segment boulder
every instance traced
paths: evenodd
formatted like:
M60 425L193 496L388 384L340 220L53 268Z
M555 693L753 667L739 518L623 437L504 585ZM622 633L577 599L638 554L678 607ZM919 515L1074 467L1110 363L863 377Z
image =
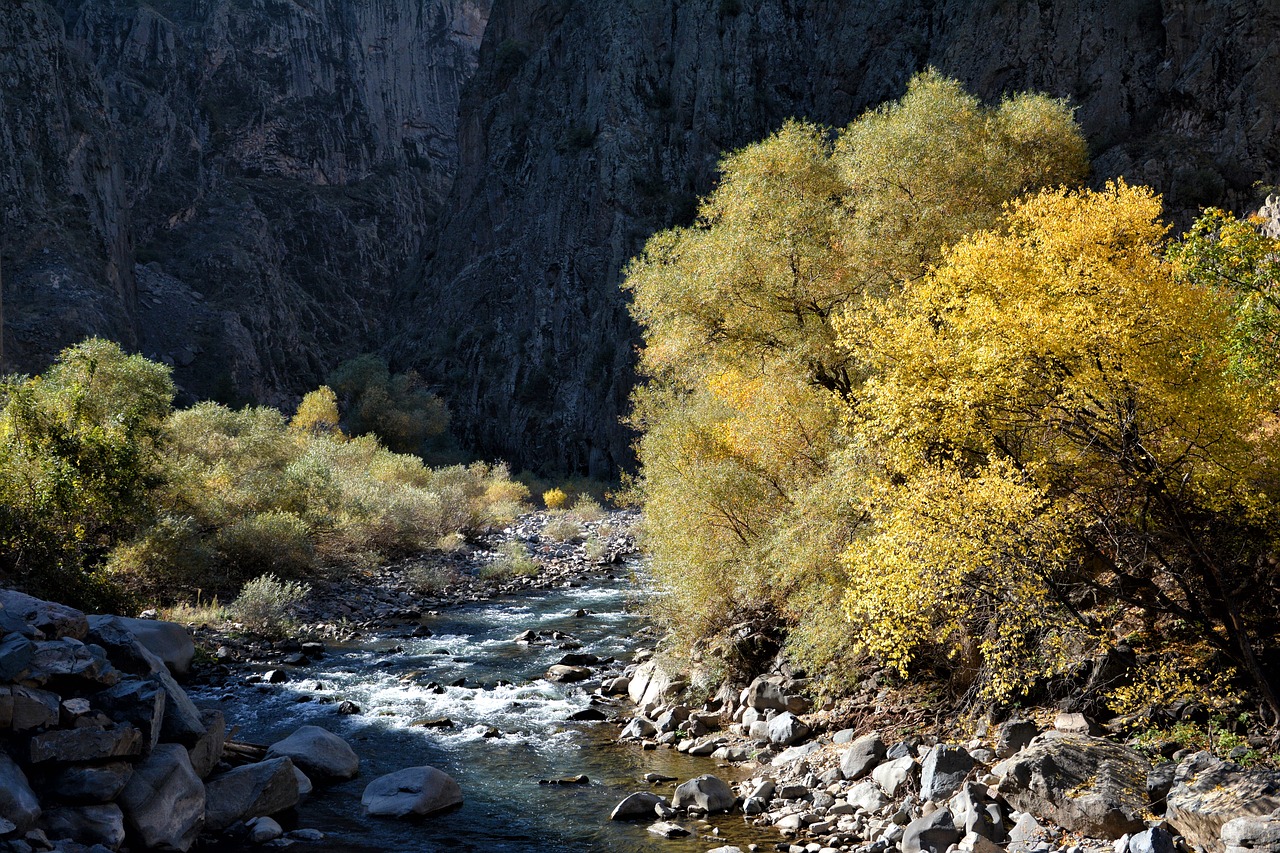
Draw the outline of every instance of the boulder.
M655 814L655 807L660 803L664 802L664 798L651 792L637 792L629 795L619 802L610 815L610 820L623 820L652 819Z
M138 729L146 746L144 751L149 752L160 740L166 703L166 693L155 680L129 677L106 690L101 691L91 696L91 707L101 711L118 723L127 723Z
M48 778L48 788L59 800L74 804L100 804L114 801L132 776L134 766L122 760L99 765L74 765L62 768Z
M26 684L36 686L49 686L55 689L66 687L74 689L115 684L120 678L120 673L113 668L100 649L86 645L78 639L67 637L46 641L37 641L32 644L31 654L21 679Z
M1034 722L1025 720L1009 720L999 726L995 746L995 754L998 759L1009 758L1028 745L1039 733L1039 728Z
M299 795L300 800L312 793L313 787L310 778L294 765L294 774L297 782Z
M25 678L29 673L32 660L35 654L36 644L32 639L19 633L12 633L0 639L0 681L10 682Z
M655 736L658 732L656 725L651 721L643 717L635 717L623 728L620 734L620 739L640 739Z
M609 679L602 684L601 691L604 695L627 695L630 684L632 679L624 676L620 676L615 678Z
M117 623L133 634L143 646L162 661L174 676L181 678L189 674L195 651L193 640L184 626L177 623L160 620L138 619L118 616L113 617Z
M1234 818L1223 825L1220 835L1226 853L1280 853L1280 808L1266 817L1250 816Z
M768 721L768 738L771 743L778 746L790 746L808 737L810 729L791 712L782 712Z
M54 761L65 762L87 762L143 754L144 741L139 730L128 724L117 724L112 726L47 731L33 737L29 744L29 759L32 764Z
M207 732L188 749L193 768L198 776L203 779L208 777L221 759L224 751L226 735L226 727L225 718L221 711L206 708L199 713Z
M709 813L727 811L733 808L736 802L736 797L727 783L712 774L705 774L680 784L674 792L671 803L674 809L684 809L695 806Z
M60 707L60 697L55 693L35 688L14 685L3 690L9 699L10 726L16 733L56 725L59 719Z
M899 792L903 791L904 787L918 772L918 765L909 755L879 764L872 772L872 778L885 794L892 798L898 796Z
M41 814L40 803L21 768L8 757L4 752L0 750L0 820L6 820L12 823L19 832L25 832L33 827Z
M1166 830L1157 826L1132 835L1128 844L1128 853L1176 853L1177 848L1173 836Z
M886 758L886 746L877 731L862 736L853 741L850 746L841 757L840 768L845 779L856 780L864 776Z
M463 801L463 794L456 781L444 772L429 766L408 768L377 778L366 787L361 799L367 814L400 818L431 815L461 805Z
M338 780L354 778L359 772L359 758L343 739L318 726L309 725L301 727L286 738L271 745L266 754L266 758L288 757L314 781Z
M134 773L118 798L129 830L145 847L184 851L189 850L201 829L205 810L205 787L192 768L187 751L182 745L164 743L157 746L148 758L136 765Z
M1175 772L1174 783L1167 796L1166 820L1191 844L1202 847L1206 853L1223 853L1225 846L1221 836L1224 825L1237 818L1266 816L1280 807L1280 772L1258 769L1244 769L1233 763L1220 760L1205 751L1183 758Z
M205 830L219 833L234 823L256 817L271 815L292 807L298 803L300 794L292 760L288 758L277 758L239 767L208 780L205 784Z
M908 823L899 844L902 853L945 853L950 846L961 840L961 832L955 827L951 813L944 807Z
M548 681L559 683L571 683L589 679L592 675L591 670L585 667L556 664L549 668L545 676Z
M0 626L7 632L19 633L32 638L39 639L68 637L83 640L89 631L88 619L82 612L63 605L38 599L14 590L0 589Z
M114 850L122 845L126 836L123 813L117 804L106 804L56 807L45 811L40 824L49 839L69 839L77 843L91 846L98 844Z
M946 744L938 744L927 752L921 761L921 798L926 801L939 801L947 799L959 790L965 779L976 763L964 747Z
M661 701L675 698L685 688L685 682L674 677L654 661L650 660L640 664L631 676L631 681L628 687L628 695L634 703L642 709Z
M876 782L872 780L863 780L845 792L844 799L851 805L858 809L871 813L877 811L889 802L889 798Z
M263 816L252 819L246 823L247 837L253 844L265 844L281 837L285 833L282 827L276 820Z
M1127 832L1136 832L1145 828L1142 817L1147 805L1146 780L1150 765L1140 754L1109 741L1053 731L1040 735L1028 747L998 766L1005 773L998 789L1011 806L1071 830L1095 837L1115 838Z
M691 835L689 830L677 824L665 821L658 821L648 827L647 832L669 839Z
M776 710L787 710L787 704L786 697L780 685L762 676L755 679L746 690L745 706L759 711Z
M1057 714L1054 724L1055 730L1062 733L1089 736L1096 736L1101 734L1101 729L1092 721L1085 717L1082 713L1074 712L1065 712Z

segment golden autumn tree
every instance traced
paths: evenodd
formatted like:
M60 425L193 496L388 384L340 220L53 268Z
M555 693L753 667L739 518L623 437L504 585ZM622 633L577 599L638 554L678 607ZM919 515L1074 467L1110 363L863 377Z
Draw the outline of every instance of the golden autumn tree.
M639 429L640 483L655 570L672 591L670 614L686 639L715 638L747 616L761 622L837 611L812 605L837 597L846 572L839 559L859 514L851 471L864 465L857 444L851 444L847 416L865 369L837 335L835 318L893 296L904 281L919 278L941 255L942 247L997 221L1003 203L1030 189L1078 180L1086 170L1085 145L1066 105L1039 95L1021 95L987 107L934 71L913 78L903 99L868 113L841 132L791 121L770 138L724 157L720 185L701 205L696 225L657 234L627 270L626 287L633 295L633 313L646 332L640 366L648 381L635 395L633 422ZM813 644L819 659L834 655L829 636Z
M1273 713L1280 712L1261 650L1275 645L1264 600L1244 593L1271 588L1277 514L1276 397L1271 383L1252 382L1235 367L1239 301L1225 289L1186 279L1166 257L1160 199L1149 190L1116 182L1099 191L1049 190L1011 205L1000 228L974 234L954 247L926 278L906 284L900 298L843 321L841 339L870 372L858 405L858 431L882 453L867 526L843 557L850 576L845 609L868 647L904 670L923 649L976 644L986 665L984 685L989 696L1007 698L1074 657L1117 639L1083 602L1103 603L1145 619L1154 652L1161 641L1186 640L1208 648L1244 673Z

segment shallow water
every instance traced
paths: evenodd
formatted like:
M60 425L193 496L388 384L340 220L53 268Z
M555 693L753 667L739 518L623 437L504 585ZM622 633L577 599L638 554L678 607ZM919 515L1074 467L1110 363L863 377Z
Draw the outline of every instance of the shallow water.
M327 839L295 849L356 853L379 851L616 851L620 853L705 851L720 844L777 841L778 837L746 826L741 815L712 817L718 838L692 821L682 821L696 835L671 841L646 833L647 823L610 822L607 815L622 797L641 789L669 795L675 784L652 786L642 781L643 773L656 772L684 780L710 771L732 782L742 771L668 750L642 751L638 745L616 743L617 727L610 723L568 723L567 715L590 706L591 694L580 685L555 685L541 678L566 652L554 646L518 644L511 639L524 630L558 630L572 635L583 647L573 650L626 661L641 643L635 633L645 624L633 607L637 593L626 579L604 579L589 586L534 593L454 608L423 621L434 633L430 638L378 637L336 648L314 665L290 669L290 683L195 691L196 702L222 709L238 740L268 744L304 724L317 724L347 738L363 761L358 779L316 791L286 825L322 829ZM359 800L364 788L376 776L423 763L440 768L457 779L466 803L456 811L413 823L364 816ZM328 700L350 699L362 707L361 715L341 716ZM412 721L442 717L454 721L453 729L412 727ZM538 781L580 775L590 778L590 785L540 785ZM468 686L434 691L428 683L446 684L465 677ZM503 734L498 738L483 737L492 726ZM585 618L574 617L579 607L591 611Z

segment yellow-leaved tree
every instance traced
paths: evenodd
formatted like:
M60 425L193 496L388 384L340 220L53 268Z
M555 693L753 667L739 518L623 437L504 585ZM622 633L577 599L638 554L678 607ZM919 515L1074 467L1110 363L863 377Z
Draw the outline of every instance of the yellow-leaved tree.
M951 249L932 273L905 286L899 298L843 320L840 339L869 371L857 409L858 431L883 453L869 524L843 557L850 578L844 607L868 647L906 671L914 655L933 645L960 654L966 643L981 652L986 695L1003 700L1111 639L1085 602L1132 609L1168 640L1182 634L1209 646L1244 672L1274 713L1280 710L1257 651L1273 631L1245 591L1269 586L1277 516L1276 398L1272 384L1253 382L1233 368L1238 309L1230 291L1180 277L1166 256L1160 199L1149 190L1116 182L1099 191L1047 190L1011 205L999 228L974 234Z

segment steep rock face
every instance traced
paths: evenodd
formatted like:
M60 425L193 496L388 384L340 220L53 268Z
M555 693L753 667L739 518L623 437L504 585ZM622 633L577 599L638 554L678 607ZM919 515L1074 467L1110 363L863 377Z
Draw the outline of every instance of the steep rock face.
M391 294L416 261L451 181L456 155L456 116L461 87L473 71L490 0L18 0L0 18L0 189L5 200L0 258L6 279L6 367L37 371L61 347L91 333L107 335L177 363L177 379L191 394L282 403L314 384L339 360L381 342Z
M1227 0L1210 4L1167 0L1087 0L1077 3L950 0L923 4L906 0L496 0L481 50L480 68L464 93L459 131L460 166L438 238L417 284L407 293L398 353L445 387L465 440L523 463L574 468L601 475L629 459L629 431L618 423L632 380L632 351L639 339L617 287L624 264L655 229L690 220L697 197L711 188L718 154L769 134L789 115L842 126L868 107L901 94L910 75L932 64L986 98L1029 88L1072 99L1091 142L1098 181L1118 174L1159 188L1180 221L1201 204L1256 205L1254 181L1276 182L1280 87L1276 59L1280 4Z

